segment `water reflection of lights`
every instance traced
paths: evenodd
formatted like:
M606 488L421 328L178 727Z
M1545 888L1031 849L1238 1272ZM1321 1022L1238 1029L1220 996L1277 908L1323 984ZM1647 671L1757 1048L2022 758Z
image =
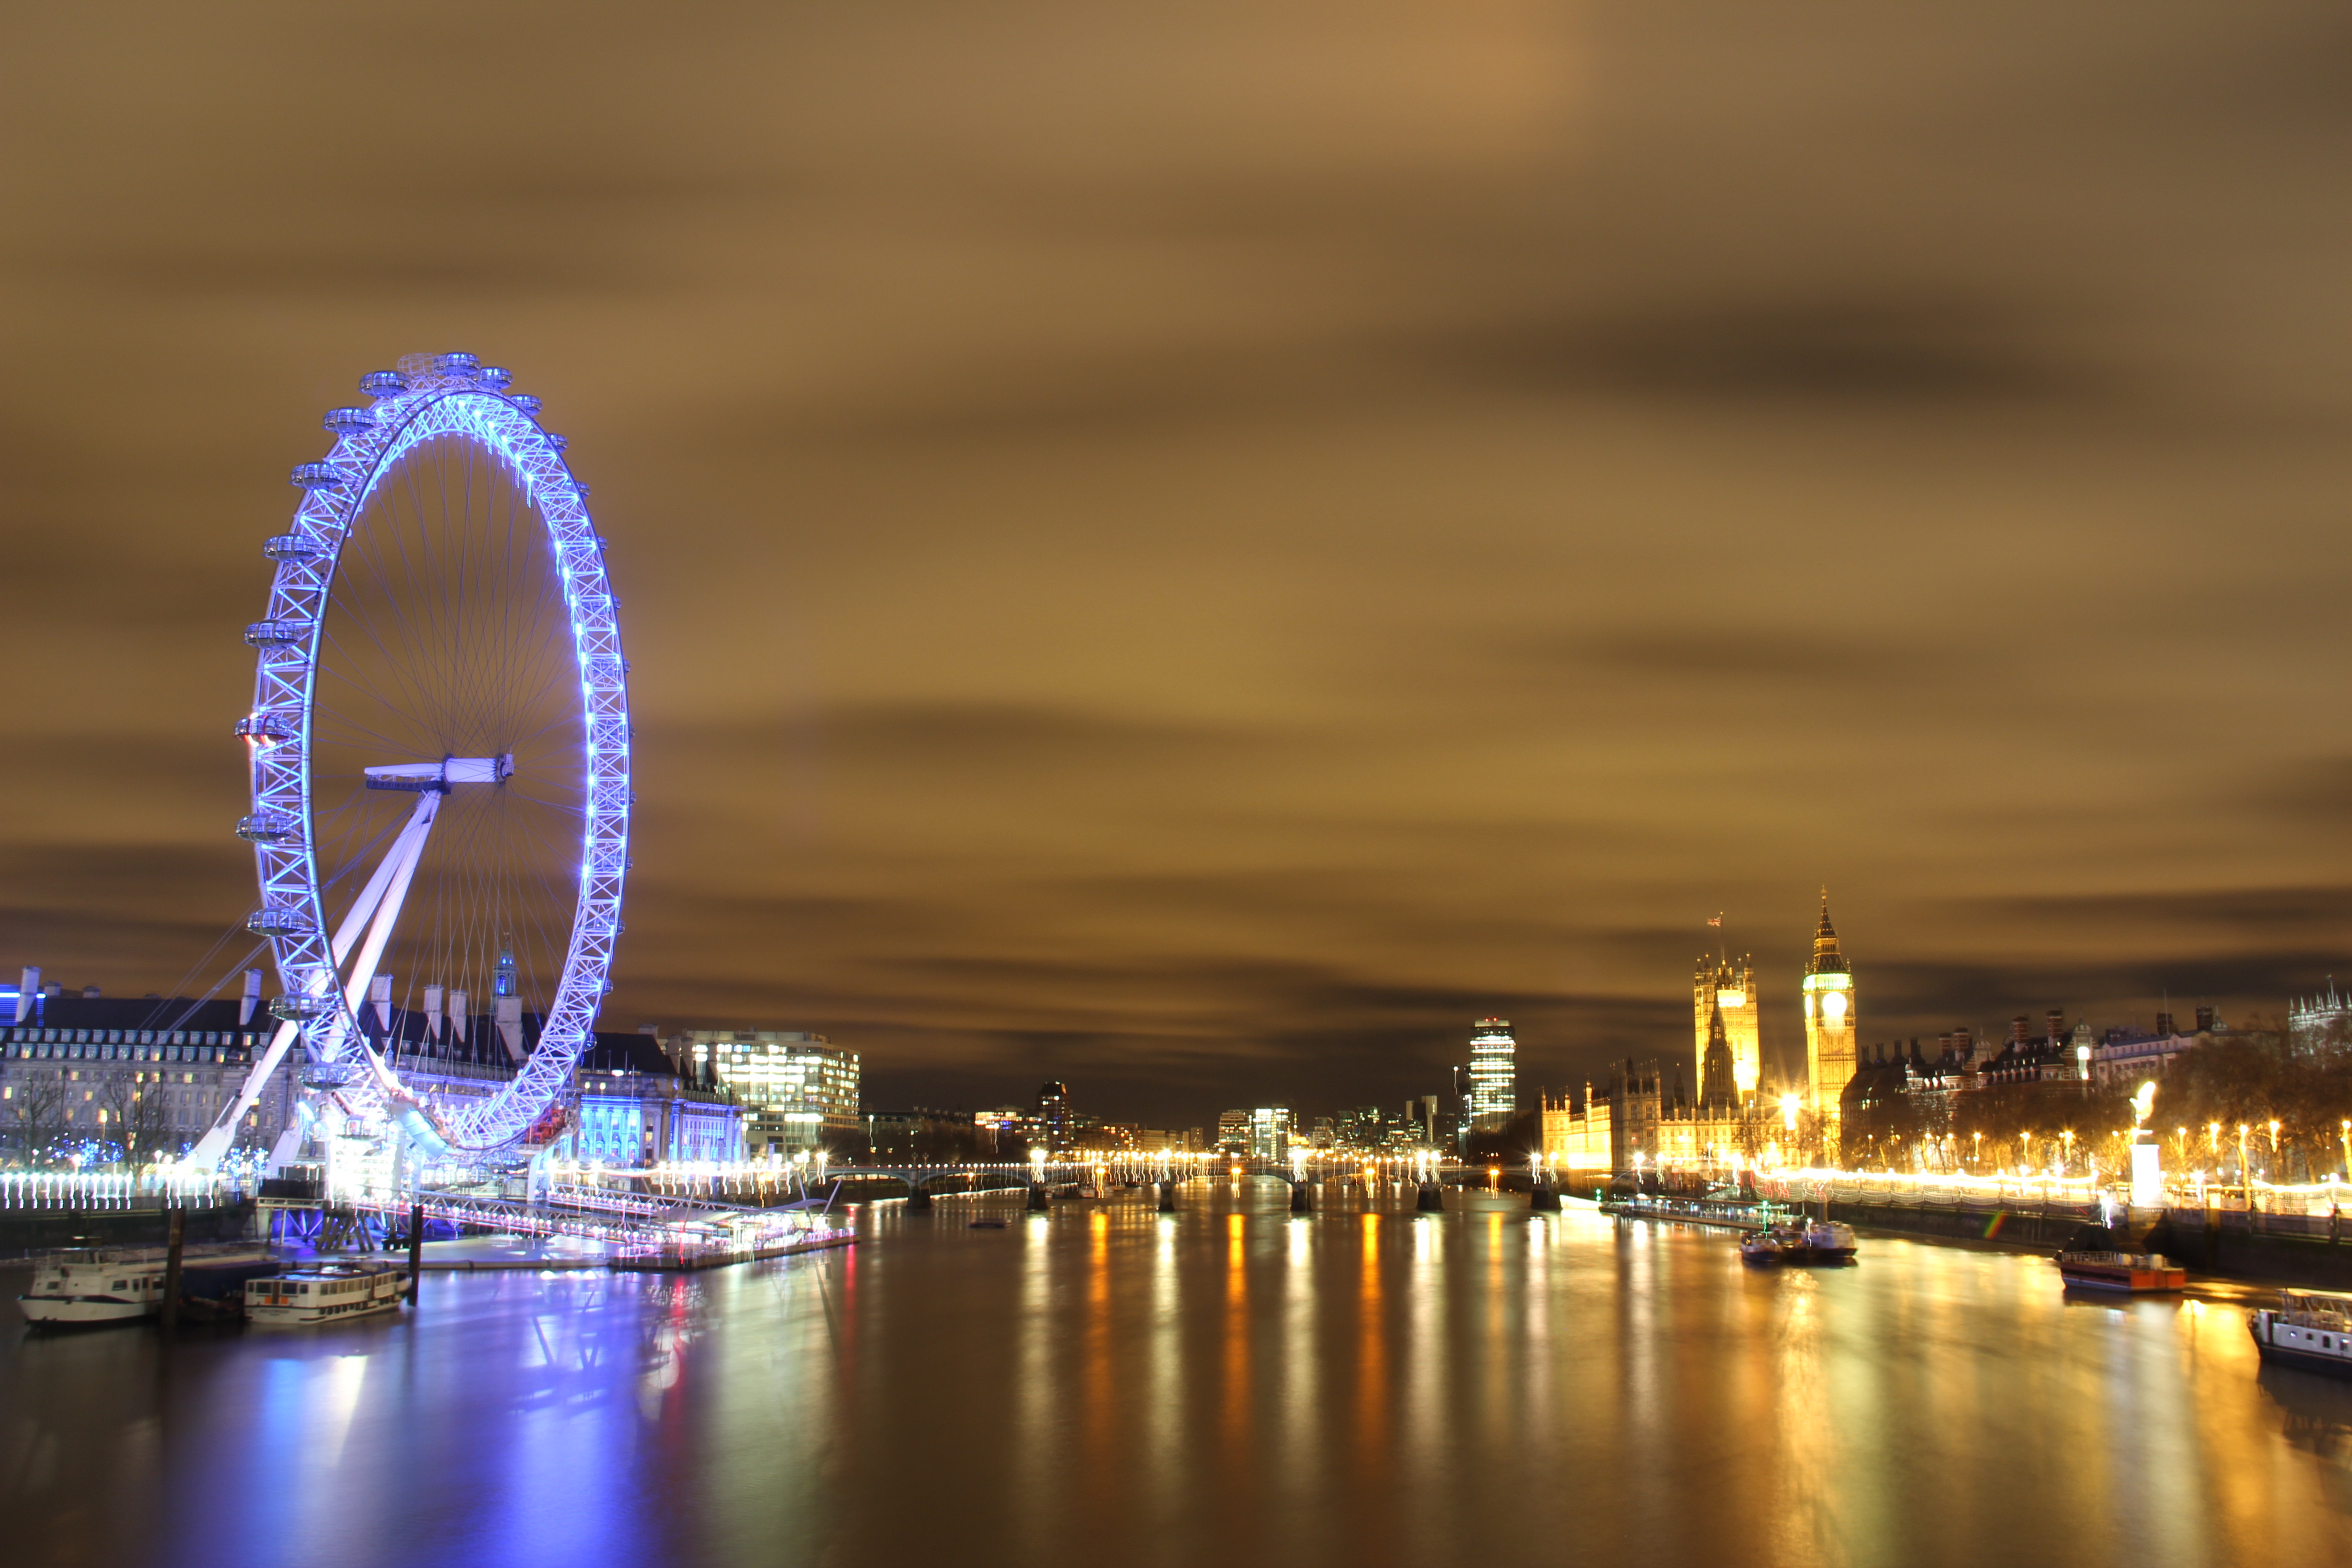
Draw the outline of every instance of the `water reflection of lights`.
M422 1560L748 1561L765 1552L883 1563L911 1537L944 1551L978 1538L1013 1561L1456 1561L1472 1540L1498 1556L1543 1556L1567 1539L1602 1560L2000 1562L2023 1531L2055 1540L2084 1518L2128 1521L2074 1552L2092 1568L2135 1561L2345 1561L2352 1400L2305 1396L2309 1379L2258 1375L2238 1304L2216 1298L2119 1310L2068 1305L2041 1258L1874 1238L1861 1268L1832 1272L1744 1270L1723 1235L1517 1212L1330 1212L1302 1223L1278 1212L1278 1184L1237 1195L1250 1212L1063 1209L1008 1234L907 1226L865 1254L685 1279L510 1275L429 1280L424 1311L387 1331L312 1338L207 1344L208 1394L165 1417L156 1473L191 1478L172 1501L203 1540L269 1540L268 1558L397 1539ZM23 1472L89 1488L57 1453ZM29 1349L62 1363L74 1343Z

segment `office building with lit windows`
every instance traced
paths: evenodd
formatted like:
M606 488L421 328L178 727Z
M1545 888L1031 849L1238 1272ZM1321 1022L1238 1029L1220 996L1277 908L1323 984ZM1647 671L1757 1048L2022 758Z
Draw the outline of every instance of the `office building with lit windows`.
M1509 1021L1496 1016L1476 1020L1472 1036L1468 1073L1467 1112L1471 1129L1482 1131L1499 1129L1516 1114L1516 1044Z
M730 1090L743 1111L745 1152L755 1159L773 1149L784 1154L860 1139L865 1131L861 1114L858 1053L833 1047L824 1036L783 1030L688 1031L663 1042L684 1073Z

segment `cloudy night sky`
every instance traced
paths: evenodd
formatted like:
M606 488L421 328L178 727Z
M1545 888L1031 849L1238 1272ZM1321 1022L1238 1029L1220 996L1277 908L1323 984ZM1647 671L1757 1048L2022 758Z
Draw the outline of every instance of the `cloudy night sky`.
M1802 1068L1796 983L1824 882L1857 974L1864 1043L2061 1007L2105 1026L2208 1000L2247 1020L2352 967L2352 747L2347 728L2352 24L2336 5L1572 5L1507 0L879 3L862 5L7 6L0 58L0 526L6 530L7 812L0 817L0 965L131 994L215 984L247 942L182 980L254 901L237 719L292 465L324 454L320 416L404 352L470 349L543 398L610 540L633 666L639 803L627 928L606 1023L814 1028L866 1053L869 1099L987 1105L1066 1077L1087 1112L1198 1125L1224 1105L1286 1101L1308 1112L1438 1090L1480 1013L1519 1024L1522 1095L1623 1057L1687 1053L1689 977L1715 912L1762 970L1767 1053Z

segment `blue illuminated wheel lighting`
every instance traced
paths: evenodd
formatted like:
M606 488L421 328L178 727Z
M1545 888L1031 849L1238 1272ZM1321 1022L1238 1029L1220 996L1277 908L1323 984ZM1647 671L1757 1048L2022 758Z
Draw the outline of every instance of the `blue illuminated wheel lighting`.
M275 572L266 615L244 631L257 658L253 708L236 728L249 748L252 806L236 829L255 850L260 897L248 927L269 941L284 995L275 1014L299 1028L311 1081L364 1125L396 1126L432 1151L482 1157L513 1150L564 1094L609 986L627 861L632 738L625 659L604 549L560 437L540 427L538 398L509 391L512 374L466 354L412 355L359 383L370 404L327 413L331 451L290 471L302 498L289 529L263 546ZM479 1072L480 1096L423 1096L402 1080L399 1051L515 1070ZM375 906L393 912L362 936L341 931ZM390 1003L368 981L391 975Z

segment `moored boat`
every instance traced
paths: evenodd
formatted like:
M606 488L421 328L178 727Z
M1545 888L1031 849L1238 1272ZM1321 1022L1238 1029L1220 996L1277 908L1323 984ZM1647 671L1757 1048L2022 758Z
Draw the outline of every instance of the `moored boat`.
M2187 1270L2162 1255L2102 1251L2069 1251L2057 1254L2056 1264L2066 1287L2128 1293L2158 1293L2180 1290L2187 1285Z
M246 1285L246 1316L254 1323L271 1326L306 1325L394 1310L399 1306L407 1279L402 1268L344 1263L322 1263L250 1280Z
M29 1324L48 1328L139 1321L160 1313L170 1260L167 1247L72 1247L37 1256L31 1289L17 1298L20 1310ZM271 1266L268 1253L254 1247L188 1247L183 1253L184 1295L194 1274Z
M2249 1326L2262 1361L2352 1379L2352 1296L2286 1289L2278 1309L2261 1309L2250 1314Z
M1748 1232L1739 1238L1738 1247L1743 1262L1759 1265L1773 1265L1797 1260L1804 1247L1803 1232L1792 1226L1774 1225Z
M1853 1260L1857 1247L1853 1228L1840 1222L1817 1220L1805 1223L1780 1223L1752 1231L1742 1237L1739 1245L1743 1261L1760 1264L1840 1264Z

